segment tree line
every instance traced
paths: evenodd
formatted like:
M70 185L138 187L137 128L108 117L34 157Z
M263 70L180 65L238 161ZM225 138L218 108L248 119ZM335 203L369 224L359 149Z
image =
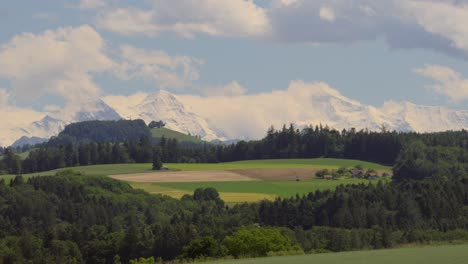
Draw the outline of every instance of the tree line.
M211 257L256 257L271 254L289 254L301 252L315 253L319 252L387 248L407 243L430 243L436 241L468 241L468 180L452 177L445 179L431 178L398 182L341 186L333 191L318 191L302 196L228 206L221 200L217 191L212 188L198 189L191 195L186 195L179 200L165 196L148 194L143 191L133 189L126 183L103 177L86 176L70 171L64 171L55 176L30 178L26 180L19 175L9 183L0 179L0 263L128 263L135 259L172 260L190 260Z
M321 157L355 159L390 165L394 165L402 154L402 150L416 142L423 146L438 148L444 148L446 152L455 152L466 149L468 145L468 132L464 130L433 133L398 132L382 131L378 132L363 130L357 131L353 129L340 131L324 126L307 127L300 130L291 125L278 130L270 128L262 140L240 141L234 144L226 145L205 143L201 144L184 142L165 138L155 139L145 134L148 129L142 120L138 121L94 121L79 123L83 127L72 125L58 137L30 151L29 156L23 161L13 156L15 151L9 148L3 150L4 153L0 168L3 173L13 174L37 172L72 166L81 166L99 164L124 163L150 163L157 148L163 162L180 163L213 163L257 159L298 158L316 158ZM98 129L98 136L90 136L95 132L90 132L96 122L110 122L102 126L123 127L118 134L123 137L112 136L107 138L108 141L98 141L107 129ZM138 127L141 131L126 138L124 131L131 131L133 127ZM81 137L77 131L85 131ZM66 141L71 138L75 139Z

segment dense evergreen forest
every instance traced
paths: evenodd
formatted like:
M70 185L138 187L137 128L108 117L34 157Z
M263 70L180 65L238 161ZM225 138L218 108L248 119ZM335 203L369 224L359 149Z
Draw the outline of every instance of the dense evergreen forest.
M186 195L181 200L155 195L132 189L128 184L108 178L87 176L65 171L56 176L31 178L25 181L20 175L8 184L0 179L0 263L114 263L126 263L139 258L149 258L165 260L182 259L189 260L204 257L246 257L265 256L274 252L281 254L304 252L319 252L386 248L405 243L431 243L435 241L468 241L468 180L455 178L414 180L412 182L341 186L334 191L316 192L308 195L249 204L240 204L232 207L226 206L215 189L197 189L193 195Z
M45 144L32 149L26 159L22 160L9 148L3 149L0 170L10 174L18 174L71 166L109 163L152 162L155 156L165 162L216 162L249 159L334 157L360 159L394 165L394 181L354 185L340 186L333 191L318 191L302 196L228 206L221 200L217 191L211 188L199 189L179 200L132 189L128 184L108 178L88 176L65 170L52 177L35 177L25 180L20 176L8 183L0 178L0 264L7 263L139 263L136 259L147 260L190 260L209 257L254 257L272 254L314 253L332 251L386 248L408 243L431 243L435 241L468 241L468 135L467 131L421 134L411 133L356 131L337 131L323 126L298 130L291 126L278 130L270 129L263 140L236 143L228 146L204 144L200 145L182 145L177 140L161 138L157 142L146 136L123 140L100 142L89 137L64 144Z
M288 158L313 158L322 157L356 159L375 162L388 165L394 165L402 154L402 150L409 146L422 148L429 147L439 153L454 153L458 163L464 163L467 155L454 152L466 152L468 145L468 132L464 130L435 133L393 132L383 130L378 132L364 130L358 131L353 129L340 131L321 126L309 127L300 130L291 125L278 130L270 128L263 139L250 141L241 141L231 145L182 143L174 139L161 138L157 140L149 136L149 129L142 120L128 121L94 121L78 123L70 125L57 137L33 149L25 160L20 160L11 148L3 149L4 154L0 164L0 174L16 174L37 172L72 166L80 166L98 164L121 163L148 163L152 161L152 153L161 153L162 162L183 163L213 163L242 160ZM427 160L425 167L435 160L447 156L442 154L439 156L426 155L419 160ZM92 130L93 126L97 127L96 131Z

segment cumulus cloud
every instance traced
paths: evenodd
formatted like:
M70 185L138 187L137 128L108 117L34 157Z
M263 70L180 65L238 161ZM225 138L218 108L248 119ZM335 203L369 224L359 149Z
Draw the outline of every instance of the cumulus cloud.
M293 122L305 120L309 123L300 125L318 124L325 122L334 127L346 127L351 126L350 119L354 124L367 122L367 117L361 115L359 111L354 115L354 111L359 110L360 104L345 97L325 83L308 83L299 80L291 82L287 90L275 90L265 93L224 96L216 95L209 96L177 95L183 103L200 116L206 118L210 124L222 128L227 138L259 138L263 137L267 128L273 125L277 127ZM348 103L335 107L327 104L339 101ZM341 114L345 115L349 120L339 119ZM343 112L337 113L336 109ZM307 109L314 109L313 112Z
M103 91L94 80L95 75L103 73L113 74L123 80L141 79L154 81L157 86L172 89L188 87L189 83L199 79L198 67L203 61L189 56L171 55L159 50L140 49L129 45L123 45L115 50L107 46L103 38L92 27L86 25L78 27L68 27L55 30L48 30L39 34L26 33L15 36L7 43L0 47L0 79L6 79L10 85L10 89L17 100L25 102L39 99L47 95L61 96L68 103L86 101L100 96ZM112 58L109 54L113 54Z
M84 9L90 9L101 8L106 6L106 1L104 0L81 0L79 6L79 8Z
M320 8L319 13L320 18L325 21L331 22L335 21L335 15L334 10L328 7L325 6Z
M463 79L462 75L458 72L451 68L443 66L437 65L427 65L422 68L415 69L415 72L423 76L431 79L435 81L436 83L428 86L428 88L432 90L438 94L448 97L452 101L458 103L468 99L468 79Z
M202 90L203 94L209 96L237 96L245 94L247 91L247 89L239 84L237 81L233 81L228 84L220 87L212 87L206 88Z
M412 20L419 25L426 31L442 37L450 41L451 45L468 53L468 26L468 2L463 3L463 1L420 1L399 1L402 12L406 21L410 21Z
M462 1L448 0L444 1L434 0L397 0L381 1L365 0L361 1L347 0L319 1L298 0L293 4L273 5L268 12L271 25L273 38L280 41L292 42L335 43L347 43L364 40L371 40L379 38L385 39L391 48L401 49L422 48L432 49L452 55L468 57L468 27L468 3Z
M260 6L253 0L150 0L145 8L129 5L127 1L119 7L104 7L98 12L96 24L101 28L124 35L142 35L155 37L165 32L172 32L184 37L192 38L199 34L215 36L249 37L288 42L327 43L348 43L365 40L384 39L391 48L400 49L427 48L457 56L463 55L468 58L468 15L468 3L464 0L390 0L386 1L364 0L274 0L265 6Z
M152 0L150 6L145 10L133 7L109 9L99 14L97 21L97 25L102 28L107 30L126 35L143 34L149 36L156 36L164 32L173 32L184 37L192 38L196 34L203 34L219 36L258 36L266 34L269 30L269 22L265 9L257 5L251 0L175 0L171 1L161 0Z
M100 87L93 82L91 74L109 70L113 64L104 52L105 42L93 28L87 25L79 27L69 27L46 31L40 34L25 33L14 37L0 48L0 76L10 81L12 90L18 100L34 100L46 94L53 94L61 96L68 100L78 100L98 96L100 92Z
M124 80L135 79L152 80L159 86L166 88L183 88L193 81L199 79L198 67L202 62L201 60L187 56L171 56L165 52L160 50L149 50L137 48L129 45L124 45L120 47L120 55L122 60L116 68L117 76Z
M19 128L25 127L34 121L38 120L44 116L44 113L39 112L28 108L21 108L14 105L11 94L5 89L0 88L0 111L2 114L1 127L3 133L0 133L0 146L7 146L14 142L23 132Z

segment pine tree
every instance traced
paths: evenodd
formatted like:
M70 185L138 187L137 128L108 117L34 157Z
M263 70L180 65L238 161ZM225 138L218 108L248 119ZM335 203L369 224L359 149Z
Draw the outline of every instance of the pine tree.
M155 147L153 150L153 170L161 170L163 165L161 159L161 152L159 147Z

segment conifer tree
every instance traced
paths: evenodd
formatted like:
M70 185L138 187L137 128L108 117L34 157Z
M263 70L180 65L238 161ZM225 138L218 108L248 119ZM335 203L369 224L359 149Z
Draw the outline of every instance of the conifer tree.
M159 152L161 152L159 147L155 147L153 150L153 170L161 170L162 168L161 153Z

